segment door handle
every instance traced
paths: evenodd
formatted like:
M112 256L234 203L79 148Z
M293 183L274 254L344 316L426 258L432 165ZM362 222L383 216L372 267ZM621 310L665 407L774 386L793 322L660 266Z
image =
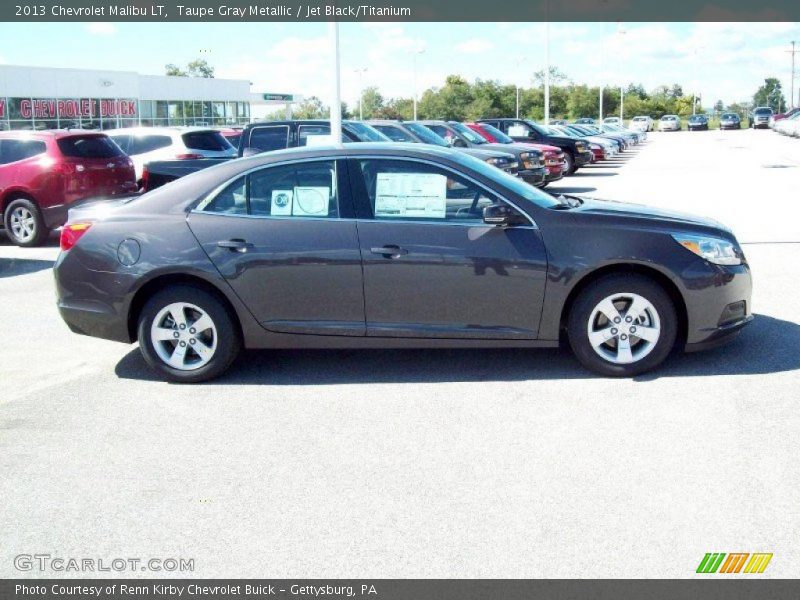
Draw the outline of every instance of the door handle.
M246 250L253 248L254 244L250 243L243 239L231 239L217 242L217 246L221 248L226 248L233 252L238 252L243 253L248 251Z
M407 250L396 245L386 245L381 247L374 247L370 249L370 253L377 254L390 258L398 258L401 256L409 254Z

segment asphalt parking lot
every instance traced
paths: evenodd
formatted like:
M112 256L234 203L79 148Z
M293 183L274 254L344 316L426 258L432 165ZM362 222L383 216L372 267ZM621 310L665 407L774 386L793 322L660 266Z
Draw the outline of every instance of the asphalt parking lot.
M745 131L651 134L647 144L612 164L588 167L551 189L669 207L711 216L735 229L754 271L754 322L732 345L706 353L676 356L657 372L631 380L602 379L583 370L569 353L531 350L250 352L241 358L227 377L210 384L182 386L155 381L135 348L71 334L56 314L51 268L57 253L57 238L44 248L25 251L0 242L0 294L4 301L0 352L0 576L55 576L14 570L13 557L24 552L69 557L194 557L196 577L692 577L705 552L770 552L775 555L763 577L797 577L800 560L800 409L800 208L800 142L765 131Z

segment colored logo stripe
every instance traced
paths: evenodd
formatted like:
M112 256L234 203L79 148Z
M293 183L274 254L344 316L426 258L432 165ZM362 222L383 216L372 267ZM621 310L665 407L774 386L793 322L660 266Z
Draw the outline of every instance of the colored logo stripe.
M725 556L725 553L707 553L697 568L696 573L716 573L721 563Z
M720 573L739 573L750 553L730 553L721 568Z
M770 561L773 555L772 553L754 553L744 570L745 573L763 573Z

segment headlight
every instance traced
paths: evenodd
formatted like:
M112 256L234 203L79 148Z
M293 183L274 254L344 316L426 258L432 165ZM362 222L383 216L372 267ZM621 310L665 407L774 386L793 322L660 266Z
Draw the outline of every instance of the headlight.
M586 150L586 146L581 142L576 142L576 148L578 152L585 152Z
M741 259L737 254L736 249L733 243L727 240L719 238L688 235L673 235L672 237L683 247L704 259L712 263L720 265L741 265Z
M522 152L521 154L520 152L519 158L524 161L529 159L531 157L531 153L529 152Z
M500 166L504 164L505 160L501 158L488 158L485 162L494 166Z

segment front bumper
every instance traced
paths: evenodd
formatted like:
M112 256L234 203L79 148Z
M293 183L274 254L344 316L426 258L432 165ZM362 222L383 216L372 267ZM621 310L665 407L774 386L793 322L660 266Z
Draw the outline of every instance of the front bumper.
M523 169L518 171L517 175L524 181L532 185L538 185L544 183L547 175L546 168L543 166L532 169Z
M587 150L583 152L576 152L575 157L575 163L576 167L580 167L591 163L593 158L593 154L591 150Z
M752 288L752 280L749 265L727 266L713 265L704 261L695 261L693 266L682 273L681 277L686 287L684 292L687 314L687 323L686 350L690 351L702 349L723 343L735 336L738 331L753 319L751 302Z

